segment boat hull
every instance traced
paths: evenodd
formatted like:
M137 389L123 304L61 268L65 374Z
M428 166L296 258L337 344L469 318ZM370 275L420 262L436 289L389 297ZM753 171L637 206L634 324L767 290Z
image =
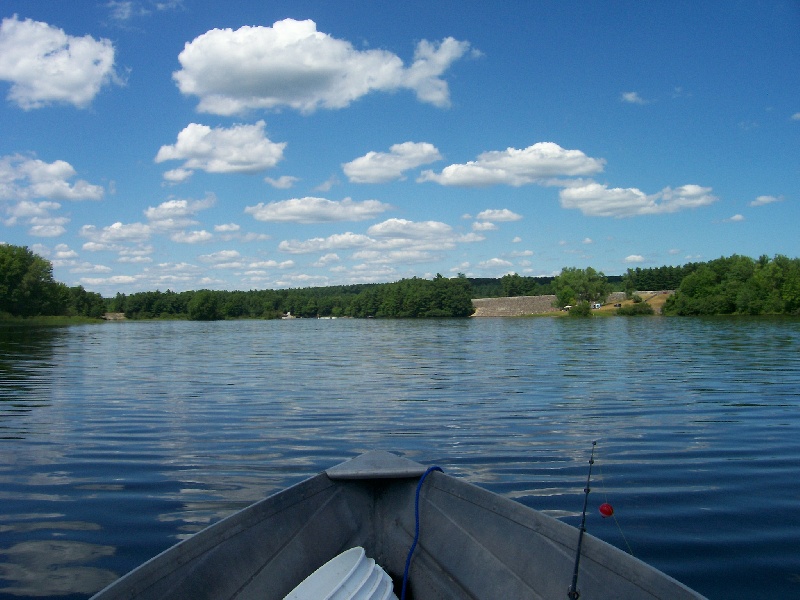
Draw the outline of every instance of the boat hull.
M359 545L395 580L398 597L407 554L415 534L414 508L416 488L424 466L386 453L374 451L320 474L234 514L159 555L97 594L93 600L187 598L281 599L322 564L347 549ZM427 475L420 494L420 536L410 569L410 597L447 599L548 598L566 597L573 570L578 533L575 528L508 499L437 471ZM579 579L580 598L685 599L703 597L675 580L588 534L583 540Z

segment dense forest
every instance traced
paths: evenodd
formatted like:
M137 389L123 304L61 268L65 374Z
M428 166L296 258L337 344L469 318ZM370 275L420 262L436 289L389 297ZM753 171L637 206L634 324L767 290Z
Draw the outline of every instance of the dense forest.
M100 318L107 312L123 313L130 319L178 318L198 320L249 318L277 318L290 314L297 317L396 317L400 318L465 317L473 313L472 298L555 295L559 306L603 302L611 291L624 291L632 298L636 290L676 290L664 307L664 314L677 315L749 314L800 314L800 260L783 256L752 258L736 255L705 262L674 266L629 269L624 276L607 276L591 268L583 269L565 267L557 277L527 277L514 273L498 278L436 277L432 279L412 278L391 283L347 285L297 289L230 291L203 290L179 292L148 291L105 298L80 286L70 287L53 279L51 263L24 247L0 244L0 318L33 317L47 315ZM644 313L644 305L629 310L627 314Z
M674 296L669 298L664 308L665 314L689 315L746 314L752 315L771 314L785 314L800 315L800 259L790 259L779 254L773 258L762 256L756 260L744 256L732 255L697 265L682 279Z
M432 280L414 278L386 284L371 284L282 290L222 291L205 290L184 292L144 292L127 295L119 294L109 301L109 312L124 312L127 318L172 318L177 316L197 320L213 320L229 318L278 318L285 315L300 317L439 317L463 317L471 315L473 311L470 283L464 276L450 279L438 275Z
M7 245L0 245L0 318L4 315L27 317L46 315L59 316L82 316L99 319L106 311L106 303L100 294L88 292L81 286L69 287L53 279L51 263L35 254L26 247Z

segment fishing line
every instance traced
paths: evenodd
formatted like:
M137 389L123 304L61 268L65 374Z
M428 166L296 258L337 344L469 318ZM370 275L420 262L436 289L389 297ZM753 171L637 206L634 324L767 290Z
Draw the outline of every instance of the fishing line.
M610 514L614 521L621 536L624 541L630 555L634 557L634 553L626 537L616 516L615 511ZM598 466L600 477L600 481L601 489L606 504L608 504L608 500L606 491L604 485L604 477L602 469L602 464Z

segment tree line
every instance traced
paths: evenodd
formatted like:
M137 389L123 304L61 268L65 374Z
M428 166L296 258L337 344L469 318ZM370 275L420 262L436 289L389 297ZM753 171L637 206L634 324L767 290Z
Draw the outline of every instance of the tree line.
M680 315L699 315L744 314L750 315L777 314L800 315L800 259L778 255L773 258L765 256L755 259L738 255L732 255L697 265L681 282L675 294L668 299L664 307L665 314Z
M413 278L385 284L369 284L281 290L223 291L204 290L181 292L143 292L127 295L119 293L109 303L110 312L123 312L127 318L137 319L150 318L187 318L195 320L214 320L234 318L277 318L288 315L305 318L322 317L354 317L358 318L381 317L407 318L444 317L466 317L473 313L471 288L468 279L462 276L450 279L437 274L432 280Z
M52 316L80 316L92 318L101 318L106 310L106 302L100 294L86 291L82 286L69 287L53 279L52 266L50 262L35 254L26 247L0 244L0 316L7 315L17 317Z
M800 314L800 260L780 255L755 259L737 255L717 259L705 263L630 269L622 276L607 276L591 268L583 269L565 267L557 277L528 277L512 273L497 279L437 276L432 279L412 278L384 284L361 284L295 289L236 291L203 290L179 292L148 291L105 298L80 286L70 287L53 279L51 263L24 247L0 244L0 317L73 316L100 318L107 312L123 313L129 319L184 318L198 320L249 318L278 318L288 314L299 317L393 317L397 318L464 317L472 315L472 298L530 295L555 295L557 306L573 305L587 311L591 302L604 302L610 292L625 290L631 297L635 290L676 290L664 307L665 314L680 315L743 314Z

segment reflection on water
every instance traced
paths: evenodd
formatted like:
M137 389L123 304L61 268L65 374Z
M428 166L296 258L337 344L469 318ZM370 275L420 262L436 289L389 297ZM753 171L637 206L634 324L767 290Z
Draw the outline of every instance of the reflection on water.
M21 542L0 551L0 555L5 555L7 562L0 563L0 578L11 584L1 589L4 593L17 596L33 596L37 597L60 596L71 594L91 594L114 581L119 576L111 571L81 565L93 562L104 556L110 556L115 552L112 546L103 546L74 541L57 540Z
M239 508L364 450L381 447L430 464L577 525L591 441L599 438L593 497L611 500L633 553L711 597L800 596L800 552L787 551L799 537L800 483L795 476L800 447L796 417L800 379L800 320L597 319L391 321L368 320L190 323L116 323L60 329L0 330L0 596L85 596L170 545ZM620 530L594 513L586 519L590 533L626 549Z

